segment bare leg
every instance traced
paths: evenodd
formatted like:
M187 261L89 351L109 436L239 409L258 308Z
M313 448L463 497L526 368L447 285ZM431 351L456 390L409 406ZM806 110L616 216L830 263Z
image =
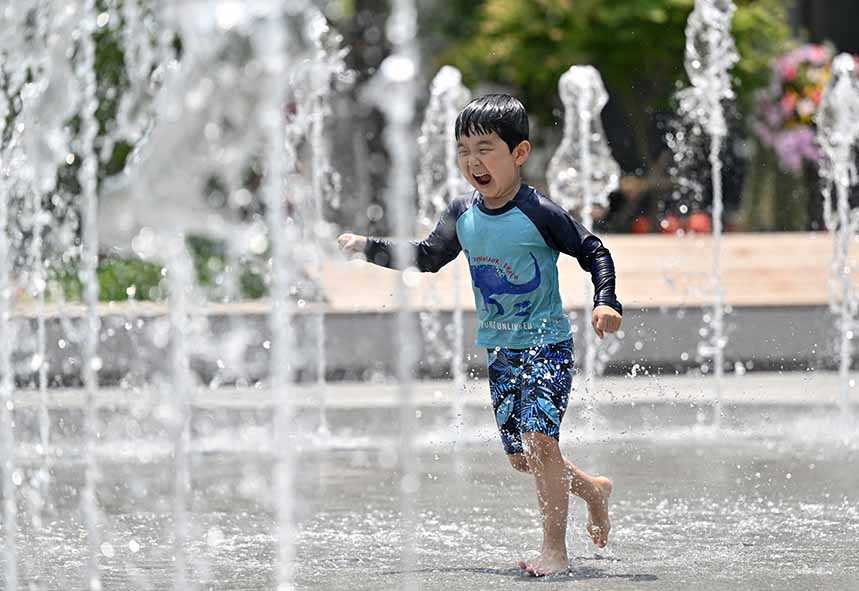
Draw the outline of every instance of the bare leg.
M608 509L608 500L614 486L610 479L600 476L592 477L571 463L567 461L566 465L571 475L571 492L585 501L588 507L588 520L587 531L594 544L601 548L607 545L609 533L611 526Z
M606 546L611 526L608 509L608 500L614 486L610 479L600 476L591 476L567 460L564 460L568 473L570 484L570 493L583 499L587 503L589 516L587 530L594 544L601 548ZM513 454L508 456L510 462L513 468L524 473L530 473L527 459L524 454Z
M537 559L519 564L522 569L535 576L543 576L567 570L569 566L566 548L566 530L570 489L569 474L556 440L541 433L524 433L522 436L525 449L525 456L531 472L535 478L539 507L542 515L543 527L543 543L540 555Z

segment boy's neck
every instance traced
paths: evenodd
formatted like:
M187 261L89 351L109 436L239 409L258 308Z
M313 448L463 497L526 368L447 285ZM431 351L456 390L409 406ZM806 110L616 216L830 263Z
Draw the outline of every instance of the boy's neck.
M517 195L522 184L521 178L517 178L517 180L507 191L496 197L492 198L482 195L484 205L489 209L499 209L505 205Z

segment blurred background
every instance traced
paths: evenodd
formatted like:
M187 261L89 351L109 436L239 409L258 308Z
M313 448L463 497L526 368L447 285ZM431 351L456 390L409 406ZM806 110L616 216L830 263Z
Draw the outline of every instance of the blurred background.
M527 172L529 182L544 188L546 163L561 139L564 112L556 89L559 77L571 64L591 64L601 72L611 98L602 116L611 149L624 174L620 189L611 196L611 208L601 214L598 230L623 233L674 232L680 227L706 232L710 225L706 217L684 215L673 206L670 173L671 158L664 139L669 121L676 109L670 98L678 85L687 83L683 66L684 30L693 0L625 0L605 2L486 0L428 3L422 15L424 61L432 72L445 63L457 66L475 95L493 91L507 91L522 98L531 114L535 153ZM741 58L733 73L737 100L733 107L730 139L725 155L726 226L731 230L749 231L822 230L822 210L815 168L817 157L811 123L828 75L831 59L838 52L859 53L859 37L855 25L859 4L845 0L822 2L773 0L738 1L732 30ZM356 1L344 16L353 67L364 76L384 57L377 43L386 2ZM374 173L384 175L383 159L375 158ZM379 194L373 184L369 195ZM355 208L360 219L363 207Z
M535 151L525 172L527 182L546 190L545 167L560 141L563 128L563 107L556 89L560 75L572 64L592 64L602 75L611 99L601 115L611 149L622 170L621 186L610 195L610 207L595 211L597 231L616 233L707 233L711 228L706 190L697 203L686 203L672 184L672 158L664 140L676 108L671 95L688 81L683 66L685 24L694 0L618 0L611 2L560 0L425 0L418 5L423 88L446 63L458 67L474 96L497 90L519 95L530 112ZM823 230L821 191L817 172L818 152L814 138L813 119L830 72L831 59L839 52L859 53L859 4L850 0L738 0L732 30L741 59L732 72L736 99L728 108L730 133L724 151L725 228L728 232L813 231ZM345 230L382 235L390 233L383 197L389 160L382 141L383 116L360 97L365 85L389 51L384 28L391 8L385 0L336 0L324 6L329 24L343 35L342 46L350 48L345 59L355 78L335 91L325 133L330 139L332 161L344 189L339 207L326 212L326 218ZM105 143L117 118L117 106L128 83L123 65L123 23L117 17L96 30L96 63L99 105L97 146L103 148L99 179L119 173L132 148L122 141ZM99 269L101 300L159 299L160 267L101 247ZM225 263L224 247L202 237L189 236L200 282L212 282ZM255 298L265 294L264 273L257 262L245 260L241 278L242 297ZM77 193L76 161L60 172L60 192ZM74 268L55 269L73 300L80 288ZM107 12L117 11L117 2L98 0ZM421 92L419 109L425 108L430 94ZM255 172L251 166L247 174L252 192ZM415 137L419 132L420 110L415 119ZM707 176L706 159L702 157L701 174ZM248 216L255 215L252 202L245 208Z

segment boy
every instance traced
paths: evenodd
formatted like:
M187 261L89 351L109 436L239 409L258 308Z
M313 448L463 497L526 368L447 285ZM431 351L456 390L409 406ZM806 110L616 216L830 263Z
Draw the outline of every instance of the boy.
M560 300L556 263L560 251L576 258L583 269L591 273L595 290L592 326L599 337L620 329L622 308L615 295L615 276L612 258L599 239L591 234L548 198L522 182L520 170L530 155L528 118L523 104L510 95L488 95L471 101L458 116L455 126L459 170L476 191L451 202L430 236L414 245L413 261L395 261L395 246L387 241L346 233L338 237L338 245L347 253L363 253L369 262L392 268L415 266L422 271L436 272L463 251L467 258L473 282L478 319L476 346L487 348L491 397L503 446L513 469L534 475L543 528L543 546L539 557L518 564L529 576L545 576L569 569L565 540L569 493L584 498L589 508L588 532L596 546L605 547L609 531L608 501L613 483L607 478L590 476L562 457L558 444L560 424L568 402L573 366L571 326Z

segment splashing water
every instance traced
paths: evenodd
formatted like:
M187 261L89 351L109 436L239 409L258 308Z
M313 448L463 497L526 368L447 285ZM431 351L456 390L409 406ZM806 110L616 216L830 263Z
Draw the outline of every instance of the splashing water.
M330 226L325 221L325 207L340 208L341 184L339 175L331 164L329 147L325 133L325 119L331 114L331 98L333 85L353 84L354 76L347 68L345 62L346 50L340 48L342 36L328 26L325 17L318 11L309 23L312 48L316 49L315 69L317 83L313 86L310 137L313 181L312 192L314 207L313 219L309 225L316 243L316 257L315 266L317 275L321 275L321 267L324 256L324 245L332 243ZM326 435L330 433L326 416L326 359L324 311L315 316L316 358L317 362L316 373L320 414L319 433Z
M81 272L86 310L86 327L82 363L82 377L87 396L86 412L85 483L82 495L82 507L87 530L88 558L88 583L91 591L98 591L102 588L99 561L101 542L99 523L101 519L96 493L100 475L96 454L99 425L97 402L99 388L98 375L102 364L97 352L101 322L98 312L99 286L97 274L99 241L97 220L98 210L98 177L99 159L95 144L98 128L96 113L98 106L95 64L95 42L93 36L96 28L97 8L94 0L88 0L84 2L80 25L81 60L76 64L76 77L81 90L82 105L81 114L81 132L78 138L77 150L82 160L78 173L82 202L82 231Z
M435 76L430 86L430 97L418 139L419 159L419 168L417 180L418 194L418 221L427 230L442 213L450 201L470 191L471 187L463 178L458 169L454 139L454 128L457 114L470 98L471 93L462 83L461 72L452 66L443 66ZM428 361L438 358L449 361L454 382L451 409L451 419L455 433L461 434L463 414L462 396L465 385L465 373L463 365L463 313L459 287L460 283L460 269L457 265L454 269L454 308L451 335L442 334L441 313L434 311L420 312L421 327L429 350Z
M186 589L196 566L187 553L193 536L190 526L190 401L195 385L189 367L191 356L222 355L221 347L200 345L207 335L206 319L193 317L194 272L185 237L196 232L242 245L241 249L261 255L272 245L271 377L278 400L274 480L277 529L279 589L292 588L294 546L291 421L292 345L290 314L293 275L289 259L297 241L286 216L294 204L304 202L300 191L291 191L285 204L285 178L295 167L296 146L288 143L282 110L290 85L309 84L289 77L298 70L286 56L308 57L306 38L286 32L313 19L307 2L298 1L277 7L255 4L246 8L235 2L190 3L122 3L124 66L129 85L117 99L117 126L100 132L97 116L102 90L95 75L95 34L112 34L110 21L118 21L115 8L100 13L94 1L71 7L57 1L19 2L1 12L0 54L11 66L4 70L0 119L5 127L8 106L15 123L0 148L2 203L0 210L0 329L5 338L0 354L4 496L4 565L7 588L17 588L16 499L24 497L38 510L32 521L38 528L47 499L47 477L36 475L42 484L19 491L25 473L14 464L12 331L28 324L11 322L17 291L10 274L18 256L25 268L20 275L36 301L37 340L29 365L40 385L39 448L46 466L52 456L47 409L45 301L51 250L60 251L60 271L79 250L85 312L80 331L63 315L63 287L56 291L64 336L57 341L60 350L71 342L83 348L78 367L85 389L82 435L83 485L78 488L87 548L80 552L85 587L103 589L104 559L114 557L110 526L113 516L102 512L101 461L106 449L105 431L110 430L98 414L101 322L96 271L99 253L106 245L166 265L167 318L151 321L155 347L169 349L159 405L152 405L148 383L140 407L163 424L172 446L173 587ZM260 194L265 197L270 230L259 216L246 220L246 200L232 198L247 191L246 173L254 158L264 161ZM125 170L114 178L99 179L100 169L120 141L134 148ZM58 173L74 164L80 196L57 186ZM230 198L222 208L211 205L213 178ZM325 99L314 94L315 108L325 110ZM74 246L79 218L82 247ZM68 52L68 39L75 39L75 52ZM175 52L175 40L181 39L181 57ZM76 114L79 127L68 124Z
M393 46L393 51L382 63L377 73L367 86L365 97L384 114L387 124L384 135L385 144L391 161L386 201L393 218L396 237L396 258L401 261L408 260L410 245L408 241L413 230L414 213L410 200L403 197L413 194L413 163L415 152L412 123L417 99L416 79L418 72L418 54L416 42L417 14L414 0L395 0L386 27L387 35ZM420 487L414 441L416 420L412 382L417 359L417 327L410 309L410 287L404 275L397 290L398 319L397 323L399 359L397 369L397 378L400 384L401 438L399 445L399 455L402 474L400 483L402 552L402 563L405 589L415 589L417 585L414 573L417 562L415 530L417 493Z
M9 168L2 170L4 202L2 247L0 255L2 261L3 323L0 334L7 335L4 349L18 341L14 336L16 327L10 322L15 290L10 274L16 238L31 235L29 250L22 274L40 310L44 303L46 277L42 263L44 247L44 229L47 224L43 210L42 192L52 192L56 186L56 168L69 154L70 135L64 122L74 111L79 96L71 61L64 55L67 47L64 36L72 34L76 10L70 10L51 20L33 4L21 3L8 16L31 20L30 35L23 22L3 22L3 27L16 29L6 39L9 43L0 49L9 59L4 62L17 66L4 70L7 77L0 116L6 124L7 102L19 93L20 106L12 132L0 156ZM39 384L39 427L42 464L36 476L37 492L30 497L34 508L34 522L43 524L50 475L49 428L47 402L44 320L39 318L35 346L31 363ZM14 507L9 505L8 499L16 499L17 486L4 490L9 528L7 532L7 585L12 589L17 576L15 564L16 547ZM4 429L12 429L12 401L14 367L11 362L12 350L0 352L0 373L3 377ZM14 450L15 436L10 432L8 436L8 469L3 470L7 478L15 475ZM28 70L36 74L29 80L22 79ZM22 253L25 247L22 240L18 248Z
M312 395L303 411L294 369L304 361L294 297L301 266L322 253L302 250L307 238L325 240L324 209L337 203L340 189L325 146L324 123L333 86L343 83L342 51L323 37L324 23L308 1L276 3L127 1L98 12L94 7L37 0L16 1L0 13L0 52L5 64L0 89L0 127L11 109L15 126L0 135L0 375L0 445L2 469L5 589L53 586L67 588L191 588L196 581L217 588L372 588L380 571L403 559L406 588L447 575L452 587L482 588L493 581L474 563L499 563L529 541L532 531L496 518L510 509L509 494L534 496L523 479L486 489L499 471L495 425L478 401L465 408L470 427L462 446L475 491L464 497L449 485L454 462L434 454L450 434L447 409L416 408L411 382L419 336L407 312L400 317L400 421L396 410L340 408L332 392L331 439L301 458L300 426L316 425ZM157 289L167 297L146 325L164 381L111 389L99 385L100 357L110 331L137 324L143 305L106 313L95 305L94 254L110 246L166 266ZM241 327L258 339L213 338L185 238L197 233L226 242L236 260L253 255L269 270L271 312L262 301L261 330ZM410 1L397 4L388 29L395 51L380 71L376 101L390 121L387 140L393 164L388 202L400 238L409 237L415 217L402 197L413 194L413 119L416 96L415 7ZM606 414L615 425L592 440L610 444L609 469L642 475L635 490L647 490L654 478L645 466L650 441L678 440L704 455L694 409L675 424L682 410L671 402L667 422L655 435L651 405L636 406L640 415ZM117 127L94 135L94 100L102 90L93 78L92 33L112 29L124 46L129 87L119 90ZM713 532L713 513L731 513L719 539L728 547L737 519L784 524L772 511L733 506L733 461L701 462L688 449L671 448L705 479L716 475L726 501L707 502L690 527L704 539ZM213 359L244 359L251 346L260 350L271 381L234 393L199 388L190 365ZM648 516L659 499L679 499L681 515L701 500L665 486L636 506L642 527L624 525L637 549L616 570L650 555ZM63 310L64 293L50 277L58 258L84 262L87 307L80 322ZM77 348L59 356L75 379L83 365L87 383L74 408L66 407L66 391L45 391L45 348ZM816 471L802 475L787 451L756 446L762 430L751 425L738 430L752 476L768 451L817 495ZM99 185L94 171L121 141L134 147L126 172ZM441 148L432 143L439 174L432 181L443 201L455 194L448 135ZM779 509L805 515L796 531L814 531L821 523L834 530L822 540L843 539L843 525L823 514L818 521L790 497ZM679 547L668 572L679 581L692 556ZM58 170L83 181L85 197L57 185ZM314 497L313 515L296 527L299 500ZM45 298L60 301L60 316L45 328ZM16 369L39 385L39 391L17 390L13 381ZM36 301L36 328L19 312L29 296ZM672 510L664 501L655 513L669 536ZM260 393L270 397L257 417L247 408ZM829 457L833 475L850 485L853 479ZM358 491L371 491L359 507L344 500ZM593 143L578 166L584 170L598 148ZM76 246L80 205L85 247ZM243 176L251 166L259 175L253 189ZM135 22L119 37L118 15ZM50 487L37 487L38 469L51 478ZM307 557L320 570L296 569ZM433 473L418 471L420 452ZM132 342L132 356L152 355ZM666 561L648 558L661 575ZM824 420L810 425L828 437ZM465 499L475 507L449 511ZM148 361L126 360L135 371ZM534 507L525 516L528 524L538 518ZM408 302L408 284L402 285L401 302ZM215 407L196 406L208 395ZM464 568L450 566L452 551ZM99 200L98 226L91 205ZM74 38L75 52L61 51ZM834 508L851 507L846 496ZM584 183L595 194L597 179ZM399 494L402 511L390 505Z
M4 572L7 589L17 589L17 548L15 539L17 531L17 509L15 475L15 443L12 421L14 382L12 366L12 352L13 334L10 320L12 304L12 291L10 283L10 248L8 236L9 202L8 180L10 176L6 156L8 151L4 145L2 163L6 164L0 168L0 332L3 336L0 340L0 406L0 425L2 441L2 451L3 527L5 535L4 552ZM4 131L6 118L4 111L7 103L4 99L0 108L0 131Z
M559 147L550 161L547 171L550 194L567 210L580 211L584 223L592 225L593 218L591 210L594 206L607 207L609 194L618 188L620 168L613 157L604 132L600 115L609 98L599 72L593 66L572 66L559 80L559 92L565 108L564 133Z
M275 534L278 544L276 559L276 580L278 589L290 590L294 588L295 527L294 522L294 465L293 444L289 441L292 428L294 409L290 388L293 381L291 356L294 343L294 335L292 329L292 304L289 297L290 282L293 271L289 251L288 235L283 230L286 214L283 195L285 191L284 180L294 162L295 147L289 143L281 113L282 105L287 95L286 79L287 67L287 36L280 21L284 15L278 10L273 10L260 36L255 39L265 65L265 95L259 113L259 124L265 134L267 146L266 162L267 172L263 187L269 225L269 234L272 250L272 308L269 319L272 338L271 347L271 384L276 402L274 437L275 460L274 475L274 499L277 521Z
M722 170L721 151L727 132L724 103L734 98L729 71L739 59L731 33L731 21L736 8L732 0L696 0L694 8L687 21L685 67L692 86L677 92L679 128L666 139L674 152L674 160L678 173L677 182L681 189L690 191L699 201L703 194L703 187L694 180L691 168L697 148L705 146L704 135L709 136L709 163L712 188L712 214L713 242L711 270L710 274L713 305L712 313L705 316L709 325L703 332L710 337L698 347L699 356L712 359L715 419L717 427L721 416L721 390L724 371L724 349L727 341L724 332L725 305L721 276L721 246L723 207L722 196Z
M418 192L418 216L420 224L428 229L441 214L451 199L469 192L471 188L458 171L456 161L455 148L452 148L454 135L453 130L456 118L460 110L470 98L471 94L463 84L461 72L454 67L445 65L441 68L431 83L429 100L421 127L421 134L418 139L419 157L420 162L417 180Z
M602 127L600 115L608 100L608 95L598 70L591 66L572 66L559 80L559 92L565 107L565 121L563 138L547 169L547 177L551 196L559 201L565 209L580 212L582 224L590 232L593 228L593 206L608 207L608 195L618 187L620 168L613 157ZM597 364L598 346L595 335L589 326L589 307L587 303L593 301L593 288L590 278L585 278L585 310L584 314L585 340L584 384L586 393L590 394L594 377L598 371Z
M841 407L845 419L849 412L849 375L852 356L852 340L856 328L855 317L859 305L852 286L849 246L859 227L859 210L850 208L849 189L858 182L855 160L859 143L859 79L854 58L848 54L840 54L833 61L832 76L825 90L816 118L818 142L822 149L823 155L820 168L820 175L823 181L824 211L827 228L834 233L834 249L831 293L841 292L832 301L832 306L839 314L840 348L839 371L841 382ZM836 192L836 201L833 208L830 188L834 185ZM835 284L840 284L840 290L836 289Z

